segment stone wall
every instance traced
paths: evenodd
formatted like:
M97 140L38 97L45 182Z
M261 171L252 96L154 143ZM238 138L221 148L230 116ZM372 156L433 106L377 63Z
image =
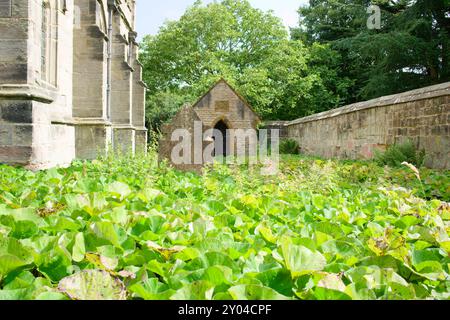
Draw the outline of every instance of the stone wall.
M431 168L442 169L450 169L450 82L433 86L355 104L303 118L288 123L288 135L299 142L303 154L322 156L328 158L369 159L373 157L376 149L385 149L390 145L410 139L415 143L417 147L426 151L427 155L425 165Z
M132 38L133 46L132 46L134 58L133 73L133 82L132 86L133 90L132 97L132 125L135 130L135 153L145 153L147 150L147 130L145 126L145 99L147 87L145 83L142 80L142 65L138 59L138 45L135 41L135 37Z
M107 56L108 52L107 25L105 14L107 10L106 3L97 2L89 0L75 0L77 11L78 20L74 30L73 67L73 89L74 93L73 106L73 113L76 136L76 157L83 159L94 159L100 152L108 150L108 145L111 140L111 124L108 118L107 103L107 79L108 73Z
M271 134L271 130L279 130L279 138L282 139L288 138L288 126L289 121L267 121L262 128L267 130L269 141Z

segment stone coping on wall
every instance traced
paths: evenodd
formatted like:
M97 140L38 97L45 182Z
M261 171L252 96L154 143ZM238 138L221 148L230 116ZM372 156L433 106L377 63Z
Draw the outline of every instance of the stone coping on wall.
M287 126L310 122L334 117L366 109L367 109L410 102L442 96L450 95L450 82L422 88L398 94L386 96L363 102L353 104L309 116L288 122Z
M265 126L286 126L292 121L285 121L279 120L277 121L264 121L263 124Z

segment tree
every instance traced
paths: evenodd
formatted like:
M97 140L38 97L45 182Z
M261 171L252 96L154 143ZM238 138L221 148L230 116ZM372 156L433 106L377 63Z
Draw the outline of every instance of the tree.
M144 80L149 85L148 114L153 118L153 113L165 110L172 112L172 101L176 101L181 106L185 102L192 102L222 76L243 94L263 119L292 119L324 109L335 107L341 99L340 95L345 93L347 82L337 78L337 73L332 69L336 66L337 56L327 45L316 45L312 48L306 47L301 41L289 39L288 33L281 21L270 12L266 12L253 8L247 0L225 0L204 6L198 1L188 9L178 21L167 22L156 36L149 36L145 38L140 56L144 66ZM321 59L327 60L328 65L317 66L319 58L313 55L320 53ZM172 97L168 106L163 106L168 100L160 99L161 95ZM334 83L338 81L341 85L339 91L334 89L339 86Z
M308 5L300 7L299 11L300 21L299 28L293 30L292 36L298 39L300 38L310 43L318 42L321 43L329 43L339 39L351 38L355 36L366 29L366 23L368 16L366 12L367 7L371 4L372 0L310 0Z
M346 103L405 91L450 80L449 54L450 8L448 0L379 0L375 1L359 0L310 0L310 5L299 8L300 25L293 33L294 38L312 42L326 43L339 52L342 59L340 63L341 76L349 77L354 82L354 90ZM382 16L381 30L369 30L366 26L368 15L366 10L370 4L380 5Z

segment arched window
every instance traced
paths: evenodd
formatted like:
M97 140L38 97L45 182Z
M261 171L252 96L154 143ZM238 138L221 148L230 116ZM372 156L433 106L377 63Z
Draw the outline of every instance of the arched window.
M43 1L42 10L41 45L41 79L45 82L54 86L57 86L57 55L58 33L58 0L47 0Z

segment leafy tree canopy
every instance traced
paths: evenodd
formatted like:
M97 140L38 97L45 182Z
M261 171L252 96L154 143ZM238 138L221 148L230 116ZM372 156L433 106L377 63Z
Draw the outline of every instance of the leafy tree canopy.
M317 42L330 45L339 52L342 58L339 69L342 75L351 78L355 84L352 94L347 102L378 97L450 80L450 68L449 64L450 52L449 48L450 36L450 0L371 0L310 0L309 5L299 8L300 26L293 31L293 37L311 43ZM366 9L372 4L378 5L381 10L381 30L368 30L367 25L368 14Z
M204 6L199 0L189 8L179 20L166 23L156 36L146 36L142 47L141 58L144 65L144 79L149 86L148 109L149 125L155 128L170 117L185 102L192 102L221 77L225 78L241 92L264 119L292 119L305 115L335 107L345 99L347 89L351 83L346 79L340 79L336 68L340 60L338 53L332 50L325 44L317 44L307 47L299 40L291 40L281 21L270 12L266 12L253 8L247 0L225 0Z

